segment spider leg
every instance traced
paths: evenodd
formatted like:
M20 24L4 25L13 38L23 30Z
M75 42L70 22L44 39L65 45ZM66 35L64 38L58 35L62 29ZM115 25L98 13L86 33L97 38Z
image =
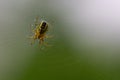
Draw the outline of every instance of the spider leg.
M36 39L35 36L32 36L28 38L31 39L30 43L31 45L34 44Z
M53 38L55 36L51 35L46 35L45 38Z
M36 27L39 23L39 17L38 15L35 19L35 25Z
M45 39L41 38L39 39L39 43L40 49L42 47L44 40Z

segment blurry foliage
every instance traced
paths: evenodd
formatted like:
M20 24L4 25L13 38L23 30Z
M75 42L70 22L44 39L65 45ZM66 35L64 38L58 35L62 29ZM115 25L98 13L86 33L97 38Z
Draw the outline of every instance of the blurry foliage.
M17 34L10 40L8 41L11 43L7 43L8 45L4 47L8 50L8 52L9 56L13 56L10 59L12 60L10 65L13 65L8 67L9 70L3 74L1 74L3 78L2 80L48 80L115 80L120 79L119 75L120 73L117 71L120 71L119 67L117 67L116 70L114 70L115 68L111 69L98 63L92 63L86 58L90 56L81 55L85 52L88 53L89 53L89 49L88 51L86 51L87 49L79 51L79 52L76 50L72 48L72 47L64 35L66 33L63 33L61 27L67 26L67 24L63 24L64 21L60 20L60 13L54 11L48 6L49 2L46 2L50 0L40 0L42 1L37 0L35 1L31 1L30 4L21 9L24 11L20 13L18 12L20 18L21 16L23 17L19 19L21 20L14 25L17 26L16 30L12 31ZM29 36L29 24L33 23L34 19L36 16L40 16L42 17L44 16L48 22L51 22L53 19L53 25L54 31L52 34L56 36L50 41L49 40L47 41L54 46L51 47L45 47L42 51L37 44L30 46L29 41L26 37L27 33ZM81 50L83 45L83 43L80 48ZM75 56L79 54L79 58L78 56ZM12 40L15 39L17 40Z

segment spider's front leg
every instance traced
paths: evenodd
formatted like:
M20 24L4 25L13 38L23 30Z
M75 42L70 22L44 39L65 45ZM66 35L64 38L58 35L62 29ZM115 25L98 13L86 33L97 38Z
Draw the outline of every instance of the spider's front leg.
M43 37L42 39L41 37L39 40L39 45L42 45L44 41Z
M37 39L35 35L28 38L31 39L30 45L31 43L31 45L34 44L36 39Z
M48 38L53 38L55 36L51 35L47 35L45 36L46 40Z

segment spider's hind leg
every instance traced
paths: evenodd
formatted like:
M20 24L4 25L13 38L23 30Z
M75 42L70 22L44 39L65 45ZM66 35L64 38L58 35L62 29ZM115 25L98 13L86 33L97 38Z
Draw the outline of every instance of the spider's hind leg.
M38 15L35 19L35 23L34 23L36 27L39 23L39 17Z

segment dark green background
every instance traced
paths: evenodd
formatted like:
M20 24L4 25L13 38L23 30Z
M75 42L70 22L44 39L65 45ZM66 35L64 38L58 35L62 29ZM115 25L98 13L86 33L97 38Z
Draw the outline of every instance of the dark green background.
M11 0L10 3L8 2L10 1L3 3L6 4L10 4L8 5L4 5L2 11L1 15L3 16L0 23L1 28L0 31L0 37L1 35L0 42L0 53L1 57L0 62L0 80L119 80L120 78L120 67L119 58L114 60L113 58L111 61L111 57L105 57L104 53L108 53L106 52L110 50L109 46L107 46L107 48L103 46L102 47L89 45L84 41L83 36L81 36L81 41L79 41L80 46L79 47L75 46L73 46L69 40L73 37L72 32L70 33L70 37L66 37L66 33L69 31L69 27L68 29L64 28L70 25L70 24L65 23L64 19L61 19L62 16L64 16L64 11L59 10L57 11L53 9L49 5L50 1L46 0L24 1L18 1ZM51 46L53 47L44 47L44 49L40 49L40 48L37 41L34 45L30 46L30 40L26 38L30 35L30 24L33 24L36 16L44 17L43 19L47 20L48 22L52 24L53 31L52 33L48 32L49 33L55 36L52 38L47 40L49 44L53 45ZM98 61L92 57L100 58L98 60ZM102 55L93 55L96 54L99 53ZM118 54L120 51L117 51Z

